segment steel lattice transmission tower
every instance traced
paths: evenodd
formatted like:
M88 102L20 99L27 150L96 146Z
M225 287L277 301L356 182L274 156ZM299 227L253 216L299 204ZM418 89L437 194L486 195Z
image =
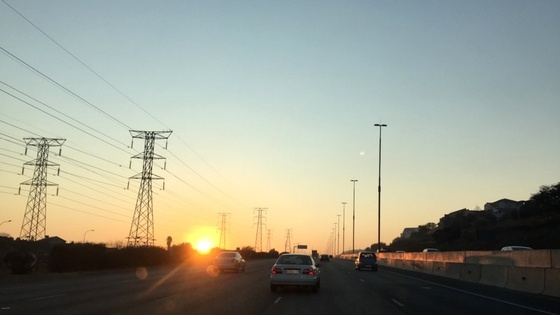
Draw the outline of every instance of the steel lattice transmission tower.
M143 159L143 167L142 172L129 178L141 180L140 184L134 213L128 238L128 242L127 246L154 246L154 233L153 203L152 194L152 180L163 180L163 178L152 173L154 159L166 159L154 153L155 143L156 140L167 139L173 131L147 131L129 130L133 139L144 139L144 151L131 158Z
M287 252L291 252L291 231L292 231L291 229L287 229L286 234L285 247L284 251Z
M226 244L227 224L227 217L231 214L227 213L219 213L220 221L220 233L219 248L223 249L227 249Z
M255 243L255 250L258 254L258 252L262 252L262 233L263 219L265 219L263 216L263 212L267 213L266 212L267 208L254 208L257 213L257 227Z
M41 138L23 138L26 143L25 155L29 146L34 146L38 147L37 158L32 161L23 164L22 175L26 165L35 165L33 178L22 183L19 185L29 185L30 189L26 209L24 216L20 233L20 238L34 241L44 238L46 234L46 208L47 186L55 186L58 185L47 181L47 170L49 166L58 166L58 164L48 162L49 150L50 146L62 146L66 139L54 138Z

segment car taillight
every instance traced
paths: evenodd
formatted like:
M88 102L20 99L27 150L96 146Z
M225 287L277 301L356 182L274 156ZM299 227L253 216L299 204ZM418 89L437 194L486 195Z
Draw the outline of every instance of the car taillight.
M237 263L238 262L237 259L232 259L232 262Z
M271 274L281 274L283 273L281 268L275 267L273 267L271 271Z
M310 268L311 269L305 269L301 272L304 274L314 275L314 270Z

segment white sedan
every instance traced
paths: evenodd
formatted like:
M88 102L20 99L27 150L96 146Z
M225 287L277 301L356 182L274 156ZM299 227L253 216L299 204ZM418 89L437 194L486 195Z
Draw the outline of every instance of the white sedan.
M275 292L279 286L303 286L311 288L314 293L320 288L320 275L319 264L315 262L311 255L301 254L282 254L277 260L271 270L270 281L270 287L272 292Z

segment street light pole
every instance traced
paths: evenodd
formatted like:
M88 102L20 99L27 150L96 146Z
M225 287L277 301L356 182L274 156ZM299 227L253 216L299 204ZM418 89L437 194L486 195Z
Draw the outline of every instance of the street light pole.
M345 208L346 202L342 202L343 208L343 246L342 246L343 248L342 253L346 252L345 251Z
M352 183L353 181L353 231L352 248L352 252L354 255L355 249L355 183L359 180L351 180Z
M378 252L382 251L381 250L380 240L381 218L381 138L381 132L383 127L387 127L387 125L385 124L376 124L373 126L379 127L379 155L378 186Z
M85 243L86 235L88 232L92 232L95 230L92 229L90 230L88 230L84 232L83 243Z
M5 223L11 222L13 220L7 220L2 222L0 224L1 225Z
M337 224L337 254L340 254L340 216L342 215L337 215L338 219Z

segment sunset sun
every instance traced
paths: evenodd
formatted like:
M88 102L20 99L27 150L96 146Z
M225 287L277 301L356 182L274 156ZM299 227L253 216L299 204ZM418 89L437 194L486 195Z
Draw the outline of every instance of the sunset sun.
M202 253L206 254L207 253L211 250L212 246L212 242L210 240L206 239L200 239L196 244L195 249Z

